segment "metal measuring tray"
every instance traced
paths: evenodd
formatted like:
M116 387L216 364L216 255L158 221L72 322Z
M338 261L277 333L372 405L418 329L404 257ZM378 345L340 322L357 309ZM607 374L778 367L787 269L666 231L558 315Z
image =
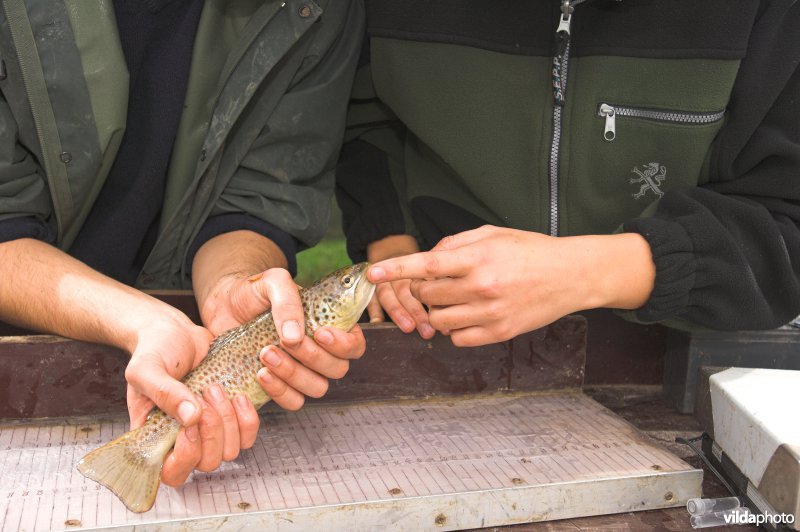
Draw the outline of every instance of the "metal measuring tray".
M679 506L699 494L703 474L644 437L637 429L581 393L562 392L553 394L505 394L443 399L309 405L295 414L267 407L256 446L215 472L194 474L181 490L162 486L153 510L142 514L130 513L112 493L77 473L74 465L86 452L124 432L128 424L122 418L100 421L65 420L0 424L0 530L104 529L219 530L369 530L386 527L397 530L445 530L483 527Z

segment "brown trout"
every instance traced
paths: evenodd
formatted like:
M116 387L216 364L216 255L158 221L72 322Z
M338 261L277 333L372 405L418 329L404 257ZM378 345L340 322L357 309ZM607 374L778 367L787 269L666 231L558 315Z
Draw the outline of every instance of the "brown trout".
M127 433L84 456L77 465L78 470L87 477L109 488L133 512L146 512L154 503L159 486L161 469L166 455L174 446L180 426L179 422L155 407L142 427ZM258 409L270 400L256 379L257 372L262 366L258 355L263 347L280 343L270 311L249 322L226 332L215 339L203 361L181 381L198 396L211 383L220 383L229 398L239 394L245 394ZM305 314L305 333L310 336L320 327L326 325L347 331L356 324L376 288L366 278L367 262L343 268L325 277L307 289L301 289L301 297Z

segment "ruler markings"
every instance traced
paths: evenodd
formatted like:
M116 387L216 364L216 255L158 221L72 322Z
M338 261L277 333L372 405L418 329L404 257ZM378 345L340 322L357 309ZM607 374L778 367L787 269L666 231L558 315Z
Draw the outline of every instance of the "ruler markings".
M10 425L0 425L0 472L4 479L0 504L0 529L44 530L65 528L65 521L78 518L84 526L105 526L160 522L201 515L213 515L437 495L442 493L467 492L647 473L658 474L650 467L657 462L666 472L692 469L659 447L649 445L635 429L589 399L577 395L513 397L352 405L309 405L298 413L276 411L263 414L265 422L252 449L243 451L239 459L223 465L216 473L194 473L187 485L176 490L166 487L159 494L155 509L145 514L131 514L110 492L75 472L75 463L86 452L126 431L125 422Z

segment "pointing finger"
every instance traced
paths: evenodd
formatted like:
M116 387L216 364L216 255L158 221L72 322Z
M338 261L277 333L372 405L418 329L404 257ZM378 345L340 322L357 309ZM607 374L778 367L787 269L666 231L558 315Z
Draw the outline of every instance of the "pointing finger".
M374 283L379 283L407 279L421 279L447 277L459 277L465 275L474 265L467 255L462 249L452 250L423 252L385 260L371 266L367 273L369 280Z

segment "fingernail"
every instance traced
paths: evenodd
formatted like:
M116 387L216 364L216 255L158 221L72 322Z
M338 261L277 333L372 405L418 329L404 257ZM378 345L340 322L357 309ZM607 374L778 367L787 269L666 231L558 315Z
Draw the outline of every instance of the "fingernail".
M222 402L225 398L224 394L221 388L218 384L214 384L209 387L209 392L211 396L215 402Z
M192 402L188 401L184 401L179 404L178 410L178 417L182 424L188 424L192 419L196 411L196 407Z
M266 364L275 367L281 364L282 360L279 354L275 352L275 350L270 348L266 348L262 353L262 361Z
M370 269L369 274L370 280L378 282L384 279L386 275L386 273L384 269L380 267L374 267Z
M316 337L317 341L323 344L328 345L333 344L334 338L330 331L324 329L317 333Z
M273 376L265 369L267 368L262 368L258 371L257 375L261 381L262 381L267 384L269 384L273 382Z
M199 438L199 434L197 425L191 425L185 429L185 435L190 442L197 442Z
M235 403L236 401L238 407L244 409L248 407L248 404L249 400L246 396L242 395L239 395L235 397Z
M300 328L297 322L293 320L289 320L284 323L282 327L283 339L291 341L299 341L301 337L301 333Z
M415 324L411 321L405 318L398 318L397 323L400 328L405 330L409 330L413 328Z
M424 323L420 325L420 329L423 335L428 336L432 336L435 334L435 330L427 323Z

